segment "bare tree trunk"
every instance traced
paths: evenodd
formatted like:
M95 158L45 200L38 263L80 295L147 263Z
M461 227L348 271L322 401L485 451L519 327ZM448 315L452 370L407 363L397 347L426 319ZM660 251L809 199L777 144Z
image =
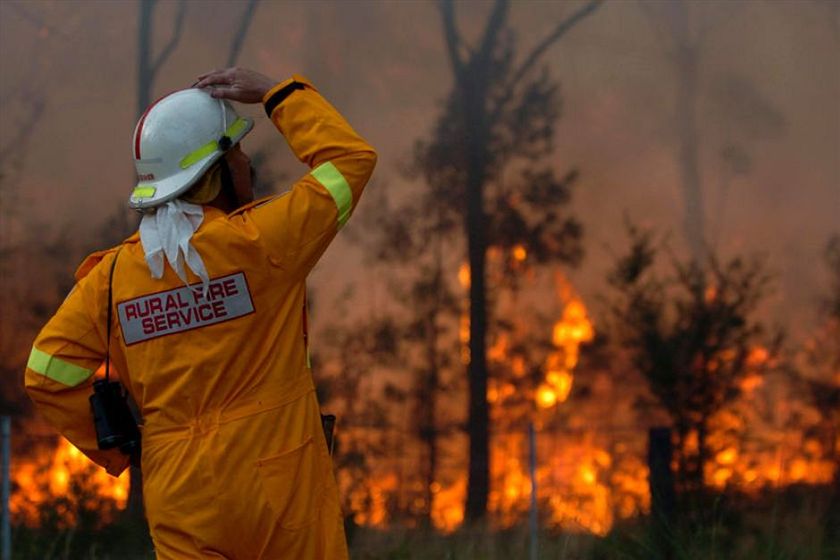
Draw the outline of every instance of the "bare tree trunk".
M512 74L513 80L508 84L509 92L490 107L488 101L491 89L493 57L501 32L506 24L509 6L509 0L496 0L478 45L475 49L466 49L456 25L453 0L442 0L440 6L446 46L455 81L455 95L464 118L461 141L466 150L465 173L465 229L470 275L469 302L470 306L469 363L467 369L469 392L468 434L470 439L468 480L465 518L467 522L479 522L485 518L489 488L489 408L486 396L488 381L486 350L488 319L486 276L487 235L485 230L486 218L484 208L485 189L488 183L489 151L493 128L498 125L500 115L513 94L513 90L549 47L602 4L602 0L592 0L557 25L548 36L541 40Z
M151 47L153 24L153 17L155 0L141 0L139 6L138 43L137 86L137 113L138 117L143 113L150 103L152 82L153 80L151 64Z
M681 163L682 186L684 197L683 231L695 259L701 258L704 251L705 235L705 222L704 201L699 159L699 135L697 127L698 69L698 52L695 46L685 43L678 46L676 65L678 74L677 95L677 109L679 144L679 159Z
M707 446L708 434L708 417L706 415L698 425L698 439L697 462L697 469L694 482L696 491L702 493L705 488L705 464L709 454Z
M483 65L476 68L464 79L463 108L466 118L467 175L466 204L466 231L470 272L469 302L470 306L470 336L469 341L470 359L468 367L469 393L469 410L468 429L470 436L470 457L468 487L465 517L469 521L480 521L485 515L489 490L489 408L486 396L488 380L486 352L487 318L486 285L486 263L487 241L485 229L486 220L483 206L485 182L487 128L486 124L484 70Z
M475 521L483 517L486 509L489 485L489 410L486 396L488 382L487 378L486 345L487 319L485 284L486 239L483 229L484 223L483 209L479 206L482 200L480 184L473 183L472 189L478 190L468 194L468 205L467 234L469 242L469 261L471 274L470 295L470 338L469 342L470 360L468 367L469 391L469 410L468 431L470 435L470 454L469 477L466 518L471 521Z
M249 0L244 10L236 33L233 38L229 52L226 66L231 67L235 65L239 55L255 12L256 6L259 0Z
M438 349L439 333L437 321L441 306L439 294L441 289L442 266L439 252L436 258L432 288L435 299L428 311L426 322L426 356L427 370L423 371L423 378L420 384L419 398L422 411L421 416L420 438L426 449L427 460L425 473L424 500L427 509L424 522L427 527L432 527L432 509L434 496L432 489L435 480L437 469L437 437L438 433L436 419L437 410L436 401L440 374L439 370Z
M426 449L426 463L423 498L427 509L423 523L428 527L432 527L432 508L434 496L432 490L437 469L437 453L436 394L439 381L438 356L438 331L436 322L439 306L429 310L426 322L426 359L428 369L422 372L423 378L419 385L421 389L417 397L420 401L421 415L420 438Z
M703 189L700 173L699 150L699 133L697 123L697 111L699 76L699 41L692 36L691 21L688 3L683 0L669 2L665 7L669 16L666 22L673 40L673 62L677 76L676 99L676 109L677 129L679 148L678 157L682 179L683 201L683 233L695 259L701 258L704 251L705 235L705 219Z
M683 212L682 227L684 236L694 259L699 259L704 252L705 234L704 200L699 160L699 133L697 123L697 112L700 42L692 33L689 10L690 6L686 0L672 0L668 2L655 3L651 2L640 3L642 10L646 12L663 42L663 48L667 50L676 74L675 124L678 141L677 161L680 169L683 198Z

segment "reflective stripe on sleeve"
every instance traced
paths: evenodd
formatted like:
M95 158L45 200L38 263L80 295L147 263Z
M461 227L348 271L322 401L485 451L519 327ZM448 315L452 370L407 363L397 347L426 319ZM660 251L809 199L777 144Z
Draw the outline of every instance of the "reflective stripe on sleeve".
M352 206L352 192L348 183L344 177L336 167L331 162L327 162L314 169L311 173L328 191L334 200L338 210L338 228L343 227L349 218Z
M51 379L71 387L78 385L87 379L93 374L93 370L89 370L65 361L59 359L33 347L27 365L28 368Z

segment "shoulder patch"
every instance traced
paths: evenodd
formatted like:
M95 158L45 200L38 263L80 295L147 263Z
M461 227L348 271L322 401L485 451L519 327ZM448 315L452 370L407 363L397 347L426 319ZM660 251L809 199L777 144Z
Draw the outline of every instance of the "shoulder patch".
M201 282L157 293L143 295L117 304L117 313L126 346L167 335L196 329L224 322L248 315L254 312L254 306L244 272L240 272L210 280L207 297L203 296Z

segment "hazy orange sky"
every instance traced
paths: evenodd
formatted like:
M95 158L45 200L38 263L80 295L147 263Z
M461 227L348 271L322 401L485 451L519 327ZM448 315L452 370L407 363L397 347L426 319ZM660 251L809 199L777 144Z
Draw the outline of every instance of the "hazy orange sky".
M700 117L702 176L706 197L707 227L725 253L759 251L767 254L779 280L769 312L774 320L785 323L794 309L812 305L826 284L820 255L830 235L840 231L840 15L837 3L801 1L694 2L691 21L705 29L700 66ZM84 240L124 201L134 183L130 144L135 117L138 2L17 2L6 0L0 3L0 130L4 130L2 145L19 126L32 99L44 99L45 111L18 158L3 187L3 235L39 227L49 235L68 229ZM573 208L585 225L586 260L570 277L588 300L601 288L611 252L623 248L623 215L671 234L679 248L681 200L674 125L675 75L666 51L666 31L653 23L637 1L613 0L584 21L550 50L544 60L561 87L564 102L555 155L558 170L578 166L582 176L573 196ZM370 189L388 189L395 194L422 187L410 184L400 175L415 141L427 134L452 83L435 3L422 1L351 1L293 2L262 0L238 61L281 80L295 71L308 75L380 152L379 167ZM190 85L198 73L222 65L245 2L189 1L182 42L162 68L155 85L155 95ZM511 5L511 21L523 50L533 44L582 2L521 2ZM337 293L350 266L360 281L368 283L346 241L338 240L311 279L314 287ZM277 169L295 175L303 172L257 106L242 108L258 120L258 129L244 144L246 149L267 144L276 149ZM468 36L482 25L489 2L458 2L458 19ZM720 150L735 142L752 158L749 173L733 176L727 172ZM163 0L156 11L156 44L159 49L169 35L177 3ZM374 216L378 209L362 201L359 212ZM794 313L798 321L809 321L809 313ZM768 125L763 116L769 111L777 119ZM9 203L17 203L17 216L10 215Z

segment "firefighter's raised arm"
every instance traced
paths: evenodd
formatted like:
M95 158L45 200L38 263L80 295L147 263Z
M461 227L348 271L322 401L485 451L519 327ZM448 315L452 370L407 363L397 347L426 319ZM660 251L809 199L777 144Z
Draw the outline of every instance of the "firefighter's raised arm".
M346 224L357 204L376 164L376 154L372 147L359 136L336 109L323 98L311 82L298 74L278 84L254 71L233 68L209 73L201 77L196 87L211 87L211 95L248 103L262 102L268 115L299 160L309 166L311 171L295 183L290 193L251 208L243 218L253 221L260 231L268 249L276 254L278 264L289 272L306 274L317 261L337 232Z
M267 92L275 85L276 81L255 71L242 68L234 67L209 72L198 77L195 87L202 88L209 88L210 95L215 98L222 98L244 103L260 103Z

